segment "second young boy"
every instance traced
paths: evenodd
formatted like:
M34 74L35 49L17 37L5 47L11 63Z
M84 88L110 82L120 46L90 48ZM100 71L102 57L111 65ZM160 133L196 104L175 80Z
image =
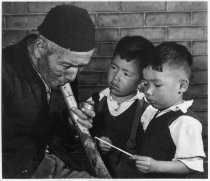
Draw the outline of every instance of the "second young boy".
M132 154L138 154L138 146L141 141L143 129L140 123L140 118L145 106L144 98L144 94L137 90L141 80L141 63L150 56L148 56L154 47L152 43L146 39L140 36L128 36L121 39L117 45L108 71L108 75L107 79L109 87L99 93L91 96L95 103L96 118L94 120L93 125L92 134L97 136L106 141ZM133 160L129 160L129 156L112 148L103 142L99 142L99 147L102 154L102 157L110 173L113 178L135 178L142 177L142 173L138 171Z

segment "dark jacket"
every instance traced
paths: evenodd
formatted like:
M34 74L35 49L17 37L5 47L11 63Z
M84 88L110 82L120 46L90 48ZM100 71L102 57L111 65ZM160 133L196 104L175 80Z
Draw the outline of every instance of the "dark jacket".
M68 115L63 97L58 89L51 92L51 98L48 105L45 86L37 73L33 68L30 61L27 48L27 44L31 39L35 39L37 35L29 35L16 45L8 47L3 50L2 65L2 146L3 178L27 178L31 177L43 158L45 153L45 149L48 142L54 143L54 136L52 142L52 135L56 135L60 131L64 133L63 126L66 121ZM77 141L77 145L71 148L70 151L75 150L75 148L79 147ZM68 140L66 144L71 144L71 140ZM74 92L76 89L76 83L73 87ZM72 132L70 128L67 131ZM56 124L56 129L53 128ZM56 145L56 143L52 145Z

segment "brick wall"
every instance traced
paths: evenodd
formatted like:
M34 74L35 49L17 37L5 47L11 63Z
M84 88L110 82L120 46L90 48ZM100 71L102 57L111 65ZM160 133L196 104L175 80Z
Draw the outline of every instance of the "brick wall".
M29 33L36 31L36 28L42 21L49 9L59 4L72 4L87 9L96 27L96 50L89 66L78 76L79 84L79 99L83 100L89 97L94 92L103 89L106 85L106 78L107 68L116 44L122 36L131 35L140 35L146 37L156 45L163 41L175 41L188 47L193 56L194 62L193 75L190 88L185 97L192 97L195 101L193 108L202 118L205 149L207 153L207 85L207 1L168 1L147 1L132 1L128 2L124 1L94 2L75 2L71 1L67 2L57 2L2 2L2 9L3 14L2 19L2 39L3 47L17 42ZM207 178L207 159L205 159L205 173L191 176Z

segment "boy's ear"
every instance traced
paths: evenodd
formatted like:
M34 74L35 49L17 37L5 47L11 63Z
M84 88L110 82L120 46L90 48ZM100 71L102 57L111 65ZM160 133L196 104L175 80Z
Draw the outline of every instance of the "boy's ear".
M189 86L189 80L187 79L180 79L179 82L180 82L180 86L179 93L183 93L187 91Z
M41 39L38 39L34 44L34 54L37 59L39 59L47 54L47 46L45 42Z

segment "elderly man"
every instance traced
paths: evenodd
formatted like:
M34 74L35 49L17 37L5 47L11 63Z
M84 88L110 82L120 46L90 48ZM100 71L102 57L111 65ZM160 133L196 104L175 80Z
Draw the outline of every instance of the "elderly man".
M3 49L2 68L2 144L3 178L40 178L83 177L90 177L83 167L80 169L78 165L82 165L86 164L86 160L78 157L80 145L73 138L74 134L67 123L68 114L66 108L64 100L58 88L62 84L74 81L79 71L89 63L94 50L95 42L95 31L94 26L86 10L74 6L66 5L62 5L51 9L43 22L38 28L38 34L30 34L17 44ZM77 109L75 112L80 118L81 124L95 116L93 112L83 112ZM78 154L71 159L67 153L69 150ZM86 127L91 127L91 123L87 123ZM71 86L76 90L76 84ZM85 160L81 164L80 160ZM68 160L63 160L68 157ZM65 162L69 163L67 166Z

